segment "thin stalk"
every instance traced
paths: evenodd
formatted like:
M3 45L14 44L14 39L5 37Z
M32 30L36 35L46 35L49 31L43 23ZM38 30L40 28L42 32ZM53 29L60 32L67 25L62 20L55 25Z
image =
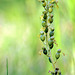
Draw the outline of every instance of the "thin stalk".
M51 51L50 49L50 54L47 56L51 58L52 64L55 71L55 63L54 65L51 53ZM46 46L48 49L47 40L48 40L47 37L47 32L46 35ZM47 1L47 6L48 8L48 0ZM48 9L47 8L47 13L48 13ZM48 20L47 22L48 25ZM46 18L48 19L48 17Z
M6 60L6 65L7 75L8 75L8 57Z
M47 37L47 32L46 35L46 48L48 48L47 41L48 40Z
M52 64L55 71L55 63L54 65L51 53L51 49L50 51L50 56L52 63Z

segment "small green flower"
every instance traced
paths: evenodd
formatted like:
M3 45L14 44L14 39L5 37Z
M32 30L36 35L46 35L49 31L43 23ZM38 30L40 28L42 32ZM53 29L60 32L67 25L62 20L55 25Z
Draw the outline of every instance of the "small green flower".
M43 53L46 55L47 55L47 51L45 47L41 48L43 49Z
M53 18L50 18L50 23L54 22L53 21Z
M47 14L47 11L45 10L41 13L46 14Z
M51 35L50 40L54 40L54 36L52 36Z
M60 53L56 53L55 57L57 58L55 59L59 59L60 55Z
M49 17L48 21L51 23L53 22L53 18Z
M45 2L45 0L40 0L43 2Z
M50 49L52 49L54 45L52 44L50 47L49 45Z
M52 39L51 41L49 37L48 44L50 47L54 42Z
M45 27L47 28L43 31L46 33L48 32L48 27Z
M43 18L46 19L47 19L47 14L44 14Z
M47 54L47 50L43 50L43 52L46 56Z
M40 37L41 41L44 41L45 39L45 35L41 35Z
M42 21L42 26L45 27L46 26L46 22L44 21Z
M51 31L54 31L54 28L52 26Z
M46 6L46 2L43 2L42 5L44 8Z
M54 31L50 31L49 36L50 34L50 37L54 35Z
M50 6L49 11L49 13L52 13L53 10Z
M56 68L54 69L58 71L59 69L60 68Z
M59 49L58 48L57 53L61 53L61 49Z
M44 31L40 31L40 35L44 35Z
M50 14L50 17L53 18L53 14Z

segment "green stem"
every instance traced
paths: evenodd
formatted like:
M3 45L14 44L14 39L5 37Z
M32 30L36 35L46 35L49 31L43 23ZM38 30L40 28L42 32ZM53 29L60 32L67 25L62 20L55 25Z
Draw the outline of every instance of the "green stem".
M8 57L6 60L6 65L7 75L8 75Z
M48 51L50 52L49 55L46 55L51 58L52 64L55 71L55 63L54 65L51 53L51 50ZM46 35L46 47L48 48L47 42L48 44L47 39L48 41L47 36L47 32ZM47 1L47 8L48 6L48 0ZM48 9L47 12L48 14ZM47 17L47 19L48 19L48 18ZM48 22L47 23L48 25Z
M47 32L46 35L46 48L48 48L47 41L48 40L47 37Z
M50 56L52 63L54 69L55 71L55 64L53 63L53 59L51 53L51 49L50 51Z

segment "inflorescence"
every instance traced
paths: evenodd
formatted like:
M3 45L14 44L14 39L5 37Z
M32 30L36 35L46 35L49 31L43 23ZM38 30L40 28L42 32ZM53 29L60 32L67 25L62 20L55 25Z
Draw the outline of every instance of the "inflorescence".
M53 20L54 22L53 17L54 17L53 12L55 5L58 7L57 3L59 2L56 0L49 0L51 1L47 0L40 0L42 4L43 8L44 6L44 11L42 13L41 17L40 17L42 21L42 28L40 32L40 38L44 45L45 46L41 48L43 49L39 52L41 56L42 51L43 53L43 54L47 56L49 58L49 62L53 65L54 71L50 71L48 72L52 74L50 75L61 75L61 71L60 73L59 68L55 67L55 64L58 59L59 59L61 51L61 49L58 49L56 54L55 55L56 60L54 63L51 55L51 51L53 48L55 43L57 47L58 45L56 42L55 37L54 39L54 34L55 28L53 27L54 25L53 24Z

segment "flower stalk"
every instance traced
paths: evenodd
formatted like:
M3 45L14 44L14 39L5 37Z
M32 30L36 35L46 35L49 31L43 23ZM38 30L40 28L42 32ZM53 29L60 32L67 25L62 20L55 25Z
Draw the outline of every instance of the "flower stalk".
M43 47L41 52L39 53L43 52L43 54L44 54L49 58L49 62L53 65L54 71L50 72L52 71L49 72L53 75L58 75L56 74L61 75L61 72L59 72L59 68L57 68L55 64L58 59L59 59L61 51L61 49L58 49L56 54L55 55L56 60L54 63L51 52L53 49L55 43L57 47L58 43L57 45L56 41L54 37L54 30L55 30L53 26L53 20L54 22L53 17L54 17L53 12L55 4L57 6L58 6L57 3L59 1L55 0L49 0L51 1L47 0L41 0L42 4L43 8L44 6L44 11L43 11L41 16L42 22L42 30L40 32L40 38L44 45L44 47ZM46 47L45 48L45 46L46 46Z

